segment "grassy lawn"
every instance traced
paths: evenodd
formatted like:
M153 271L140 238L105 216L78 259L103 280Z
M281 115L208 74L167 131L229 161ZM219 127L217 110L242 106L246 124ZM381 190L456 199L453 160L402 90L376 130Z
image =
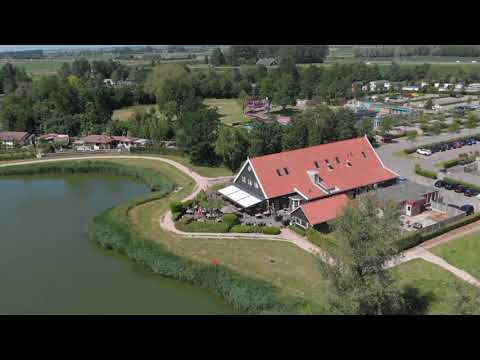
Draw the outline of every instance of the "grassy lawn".
M447 271L435 265L420 259L410 261L392 269L394 276L398 279L399 283L402 288L412 287L417 289L421 298L425 300L426 304L424 313L434 315L441 315L455 314L454 303L456 291L455 284L466 284L463 281ZM472 286L470 286L471 291L480 295L480 291Z
M159 225L159 220L171 201L182 199L192 191L193 182L189 177L166 164L145 160L135 160L111 160L116 162L133 164L159 170L184 189L165 198L134 208L130 213L130 219L136 232L150 240L160 242L172 252L187 258L206 263L216 260L248 277L267 281L271 283L277 288L281 297L300 297L308 300L311 304L310 310L315 313L328 313L327 299L328 287L327 283L320 273L318 266L318 259L288 243L263 240L244 239L238 240L202 239L179 238L163 231ZM275 262L269 262L272 257Z
M119 109L115 110L112 115L112 120L125 121L129 120L135 113L137 111L142 113L147 111L151 108L157 106L155 105L136 105L134 106L126 107Z
M196 166L191 164L190 160L186 157L174 155L160 155L160 157L170 159L178 162L192 169L192 170L205 177L211 177L232 176L233 172L229 169L223 166L219 167ZM156 156L154 155L146 154L146 156Z
M205 99L204 103L209 106L213 108L218 107L218 112L221 116L222 122L227 125L231 125L234 123L241 123L250 121L250 119L243 114L242 108L237 99Z
M329 313L328 298L329 286L319 270L318 259L288 243L250 239L232 240L180 238L165 232L159 227L159 220L171 201L182 199L192 191L193 182L189 177L168 165L152 161L151 160L111 160L115 162L129 163L158 170L181 187L181 191L171 194L166 198L139 206L131 210L129 217L135 231L143 237L161 243L174 253L204 263L209 263L215 260L250 278L267 281L274 285L281 297L300 297L307 300L311 305L305 313ZM402 288L413 287L427 301L424 312L428 314L454 314L453 302L455 293L455 284L462 281L445 270L421 260L414 260L392 270ZM273 258L275 262L269 262ZM472 287L472 291L478 290Z
M480 232L476 232L456 239L448 243L437 246L431 250L436 255L441 257L451 264L468 272L475 277L480 278Z

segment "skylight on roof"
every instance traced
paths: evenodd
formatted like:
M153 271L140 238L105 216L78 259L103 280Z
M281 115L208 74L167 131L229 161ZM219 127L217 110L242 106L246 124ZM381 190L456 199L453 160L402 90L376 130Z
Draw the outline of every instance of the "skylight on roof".
M352 164L350 160L347 160L347 165L348 167L352 167Z
M320 165L318 161L314 161L314 164L316 168L320 168Z
M367 159L367 154L366 153L362 151L362 154L365 159Z
M339 157L338 156L334 159L336 159L337 164L341 164L341 161Z
M289 169L287 168L283 168L285 173L285 175L289 175Z
M282 176L282 174L280 170L281 169L277 169L276 171L278 176Z

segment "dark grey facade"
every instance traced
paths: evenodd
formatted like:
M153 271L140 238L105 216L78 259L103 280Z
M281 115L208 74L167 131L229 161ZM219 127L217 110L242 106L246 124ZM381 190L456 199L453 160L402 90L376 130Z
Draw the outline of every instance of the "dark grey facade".
M253 171L249 164L247 164L234 183L237 186L241 189L255 196L260 199L265 200L265 198L260 187L260 183L256 177Z
M291 223L302 227L307 228L311 225L310 224L306 216L301 208L299 207L291 213Z

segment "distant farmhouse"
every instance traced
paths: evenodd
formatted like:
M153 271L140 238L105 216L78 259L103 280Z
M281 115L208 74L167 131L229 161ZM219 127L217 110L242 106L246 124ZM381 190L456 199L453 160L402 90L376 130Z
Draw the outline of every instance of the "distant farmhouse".
M17 147L32 145L34 140L35 136L26 132L0 131L0 145L7 147Z

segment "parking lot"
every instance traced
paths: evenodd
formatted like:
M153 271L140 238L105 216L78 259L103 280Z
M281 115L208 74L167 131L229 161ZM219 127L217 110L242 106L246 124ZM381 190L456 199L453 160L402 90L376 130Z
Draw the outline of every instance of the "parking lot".
M410 155L417 160L414 162L420 164L423 168L431 170L437 170L441 167L434 166L444 161L451 160L457 158L460 154L465 153L472 155L477 151L480 152L480 142L475 143L477 144L471 145L467 145L460 148L437 152L429 156L417 154L417 153ZM479 183L480 185L480 178Z
M416 154L412 154L408 156L397 156L403 149L411 147L412 143L404 139L400 139L395 143L384 145L378 148L377 152L386 166L394 171L401 176L409 179L420 184L433 186L434 180L415 174L414 170L415 164L419 164L424 168L438 172L441 168L437 165L443 161L450 160L458 157L459 154L480 151L480 142L474 145L464 147L457 149L453 149L442 152L435 153L430 156L424 156ZM476 212L480 211L480 199L473 197L466 197L461 193L457 193L441 188L438 196L446 203L453 204L459 206L470 204L474 206ZM468 136L470 132L467 130L462 130L460 134L444 134L437 136L422 136L413 146L418 146L435 142L446 142L450 139L458 137ZM451 173L448 169L446 173L439 172L440 176L445 176L455 178L466 182L480 185L480 177L473 174L469 174L454 169ZM473 132L478 133L477 129Z

